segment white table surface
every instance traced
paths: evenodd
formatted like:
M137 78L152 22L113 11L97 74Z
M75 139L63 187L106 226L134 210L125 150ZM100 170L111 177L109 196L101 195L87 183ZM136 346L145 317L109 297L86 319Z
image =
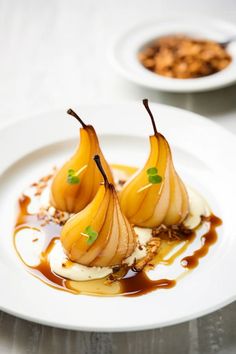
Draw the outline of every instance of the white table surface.
M139 87L127 82L116 74L107 62L107 49L113 38L122 30L140 20L144 21L150 18L171 16L176 13L183 13L207 14L231 21L236 23L236 0L116 0L0 0L0 125L31 115L60 108L66 109L82 103L115 102L138 100L147 97L151 100L180 107L205 115L236 134L236 85L220 90L207 93L181 94L162 93ZM234 303L225 308L203 318L172 327L150 331L114 334L110 333L87 333L56 329L31 323L0 312L0 353L58 353L97 353L101 354L112 353L161 353L192 354L219 353L236 354L236 304Z

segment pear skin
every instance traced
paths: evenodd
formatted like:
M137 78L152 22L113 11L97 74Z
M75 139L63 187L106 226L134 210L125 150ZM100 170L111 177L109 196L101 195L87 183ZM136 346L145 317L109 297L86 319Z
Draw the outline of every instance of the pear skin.
M101 175L99 171L96 167L93 160L94 155L99 154L103 167L110 182L114 182L110 168L103 155L99 143L98 138L94 129L91 125L86 125L76 113L68 109L68 113L73 116L82 124L82 128L80 130L80 143L73 156L62 167L56 174L52 182L51 188L50 199L51 204L57 209L71 213L76 213L82 210L92 201L98 190L102 181ZM70 178L70 171L73 171L73 176Z
M144 167L137 171L135 175L125 184L119 195L121 207L123 212L126 216L130 223L140 227L153 228L163 224L167 226L179 224L186 218L189 212L189 203L187 191L183 183L174 168L171 151L168 143L164 136L157 131L153 116L148 105L148 100L143 100L143 103L151 119L154 131L154 135L150 136L150 154Z

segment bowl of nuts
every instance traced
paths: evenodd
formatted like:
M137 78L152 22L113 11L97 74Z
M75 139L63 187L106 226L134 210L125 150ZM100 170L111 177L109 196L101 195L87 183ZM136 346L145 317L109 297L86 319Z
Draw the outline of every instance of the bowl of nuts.
M159 90L173 92L188 92L207 91L227 86L236 82L236 26L230 23L206 17L181 17L171 19L151 21L128 30L124 33L114 42L110 53L113 66L127 79L137 84Z

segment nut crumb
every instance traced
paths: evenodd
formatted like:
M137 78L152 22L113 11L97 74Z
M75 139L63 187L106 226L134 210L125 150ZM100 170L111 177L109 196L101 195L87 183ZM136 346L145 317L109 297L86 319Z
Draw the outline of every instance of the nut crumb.
M149 70L157 74L168 77L181 79L196 78L210 75L222 70L228 66L232 60L230 56L223 46L214 41L197 39L179 35L167 36L156 39L140 52L138 56L141 63Z
M132 268L136 271L140 271L144 269L144 267L148 265L151 260L157 255L159 248L161 244L161 239L157 237L152 237L150 241L148 242L147 247L147 253L145 257L135 262L134 266Z
M194 231L189 229L184 226L184 224L174 225L168 226L168 227L163 224L156 228L153 228L152 232L152 236L155 237L159 237L160 239L172 241L181 240L183 240L192 236Z

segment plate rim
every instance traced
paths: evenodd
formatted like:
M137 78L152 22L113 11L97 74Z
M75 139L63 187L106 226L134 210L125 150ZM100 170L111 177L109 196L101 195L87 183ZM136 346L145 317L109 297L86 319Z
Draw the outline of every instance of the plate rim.
M217 305L211 307L198 313L198 315L193 314L188 316L184 316L183 318L173 322L171 321L167 321L159 325L155 324L154 322L150 324L144 325L136 325L132 327L128 326L127 327L123 326L110 327L102 326L90 326L70 325L60 324L52 321L44 320L38 318L33 316L25 315L20 312L16 311L12 311L3 307L0 304L0 310L8 314L24 320L30 322L50 327L68 330L87 332L92 332L103 333L101 332L109 333L107 332L114 333L143 331L168 327L177 325L193 320L198 319L202 317L210 314L218 310L222 309L236 300L236 295Z
M191 315L183 317L177 321L168 321L159 325L154 322L147 325L137 325L133 327L128 326L128 327L123 326L123 325L115 327L107 327L101 326L88 327L84 326L59 324L52 321L44 320L36 318L30 315L25 315L18 311L13 311L10 309L5 307L0 303L0 308L5 312L16 316L26 320L31 321L49 326L68 329L85 331L108 332L136 331L164 327L184 322L192 319L197 318L212 312L229 304L236 299L236 294L218 304L211 307L200 312L198 310L198 316L196 313L192 313ZM168 105L158 104L158 106L163 106L166 110L171 109L186 113L207 122L211 125L217 126L223 131L227 133L234 141L236 144L236 139L234 134L230 132L226 129L218 124L200 115L186 110ZM39 114L32 116L25 117L24 119L16 120L5 125L0 127L0 132L4 131L6 128L10 129L14 126L18 124L27 123L28 120L36 119L37 117L46 115L58 112L62 112L61 108L60 110L54 110L50 112L39 113ZM84 104L80 106L82 107L115 106L120 106L120 103L110 103L108 104L94 104L96 105ZM133 104L140 104L139 100L131 102L125 102L121 105L126 106L130 106ZM150 102L151 105L156 105L156 104ZM134 136L138 136L135 133Z

